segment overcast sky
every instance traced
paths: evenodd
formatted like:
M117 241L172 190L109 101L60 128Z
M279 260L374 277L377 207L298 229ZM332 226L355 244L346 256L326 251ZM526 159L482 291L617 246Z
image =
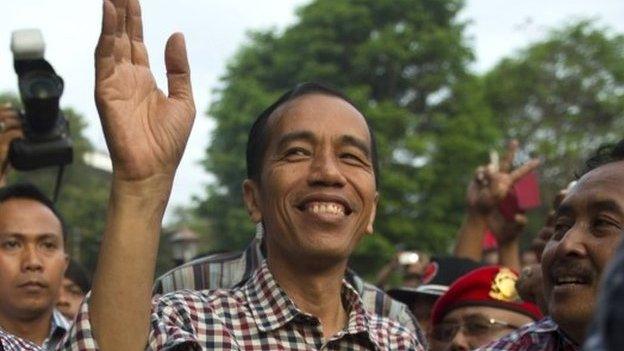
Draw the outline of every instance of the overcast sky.
M246 32L253 29L282 28L295 21L295 8L310 1L296 0L265 0L261 1L241 0L151 0L142 2L145 40L148 47L152 69L160 87L167 90L163 57L164 45L170 33L180 31L185 34L191 67L193 86L198 113L192 134L176 178L168 213L170 218L172 208L177 205L187 205L194 194L202 194L203 186L211 179L199 164L207 145L211 124L205 113L229 59L246 39ZM65 80L65 90L62 100L62 106L72 107L86 116L89 126L86 134L100 150L106 150L93 99L93 50L99 33L101 10L101 2L96 0L14 0L4 2L0 16L0 91L16 91L17 82L12 65L12 56L9 48L10 34L13 30L27 28L41 28L46 44L46 57ZM477 60L473 68L477 71L483 71L493 66L499 59L512 53L532 41L542 38L548 29L576 18L595 18L619 32L624 32L624 0L521 0L468 0L461 17L470 21L467 32L476 53Z

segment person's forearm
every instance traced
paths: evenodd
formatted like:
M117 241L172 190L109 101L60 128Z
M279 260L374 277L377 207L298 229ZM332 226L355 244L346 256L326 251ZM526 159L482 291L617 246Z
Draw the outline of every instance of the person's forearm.
M457 235L457 240L454 252L454 256L464 258L468 258L477 261L481 261L482 257L482 243L487 225L485 216L476 212L469 211Z
M513 269L517 272L519 272L521 268L519 243L519 239L518 239L507 242L499 243L499 249L498 247L499 255L499 261L500 265L508 267Z
M149 328L149 319L151 308L151 288L153 280L162 219L171 188L172 179L164 176L160 179L138 182L113 181L107 216L107 223L100 250L96 272L94 278L89 317L92 324L95 338L102 350L144 350L147 343Z

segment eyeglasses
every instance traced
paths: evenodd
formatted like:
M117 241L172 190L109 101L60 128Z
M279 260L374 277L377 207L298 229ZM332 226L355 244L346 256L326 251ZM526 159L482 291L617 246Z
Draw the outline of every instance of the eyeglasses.
M475 337L482 337L488 335L494 331L502 329L517 329L519 327L512 324L483 316L476 315L474 316L468 316L463 319L463 323L457 322L442 322L434 326L431 335L433 339L443 342L449 342L453 340L458 332L463 327L465 334Z

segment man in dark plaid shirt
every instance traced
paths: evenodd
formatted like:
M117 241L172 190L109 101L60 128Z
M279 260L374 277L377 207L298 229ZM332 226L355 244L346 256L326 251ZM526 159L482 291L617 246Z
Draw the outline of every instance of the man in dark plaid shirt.
M365 118L348 99L338 92L317 84L303 84L286 93L260 115L250 130L247 148L247 178L243 183L244 201L251 220L265 229L266 259L243 284L228 290L182 291L158 297L150 304L150 284L153 279L160 225L177 166L183 153L195 113L184 40L181 34L171 35L165 50L169 95L164 95L157 87L149 69L142 33L141 15L138 0L104 0L102 35L96 49L96 101L114 168L108 216L92 292L83 305L64 345L67 350L133 350L147 348L151 350L190 350L205 349L246 350L425 350L417 334L393 320L366 310L361 297L345 277L349 257L363 236L372 234L378 199L378 166L374 136Z
M205 290L230 288L248 280L252 274L265 258L262 248L263 225L259 224L256 229L256 234L254 238L243 252L220 253L197 259L175 268L159 277L155 282L153 292L155 296L184 289L193 290ZM378 315L384 316L396 321L416 333L421 333L420 326L406 305L393 299L379 288L362 280L355 272L347 269L346 280L355 289L360 296L366 310ZM425 335L419 335L423 340Z
M546 300L550 316L527 325L480 350L488 351L575 351L580 349L586 338L586 334L596 308L596 303L603 271L614 257L616 249L622 240L624 219L624 140L617 144L603 147L586 163L586 168L577 183L566 195L556 212L555 232L546 244L542 259L543 281Z

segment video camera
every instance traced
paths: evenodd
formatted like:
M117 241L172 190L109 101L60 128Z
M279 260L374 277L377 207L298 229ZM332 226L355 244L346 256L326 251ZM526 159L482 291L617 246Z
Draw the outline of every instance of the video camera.
M73 148L69 133L69 125L60 108L59 101L63 92L64 84L63 79L57 75L53 68L43 57L45 46L41 32L37 29L27 29L12 32L11 47L14 57L14 67L18 77L19 94L23 105L23 111L19 111L24 138L15 140L11 143L9 153L9 162L15 169L24 171L37 169L52 166L63 166L69 164L73 161Z

